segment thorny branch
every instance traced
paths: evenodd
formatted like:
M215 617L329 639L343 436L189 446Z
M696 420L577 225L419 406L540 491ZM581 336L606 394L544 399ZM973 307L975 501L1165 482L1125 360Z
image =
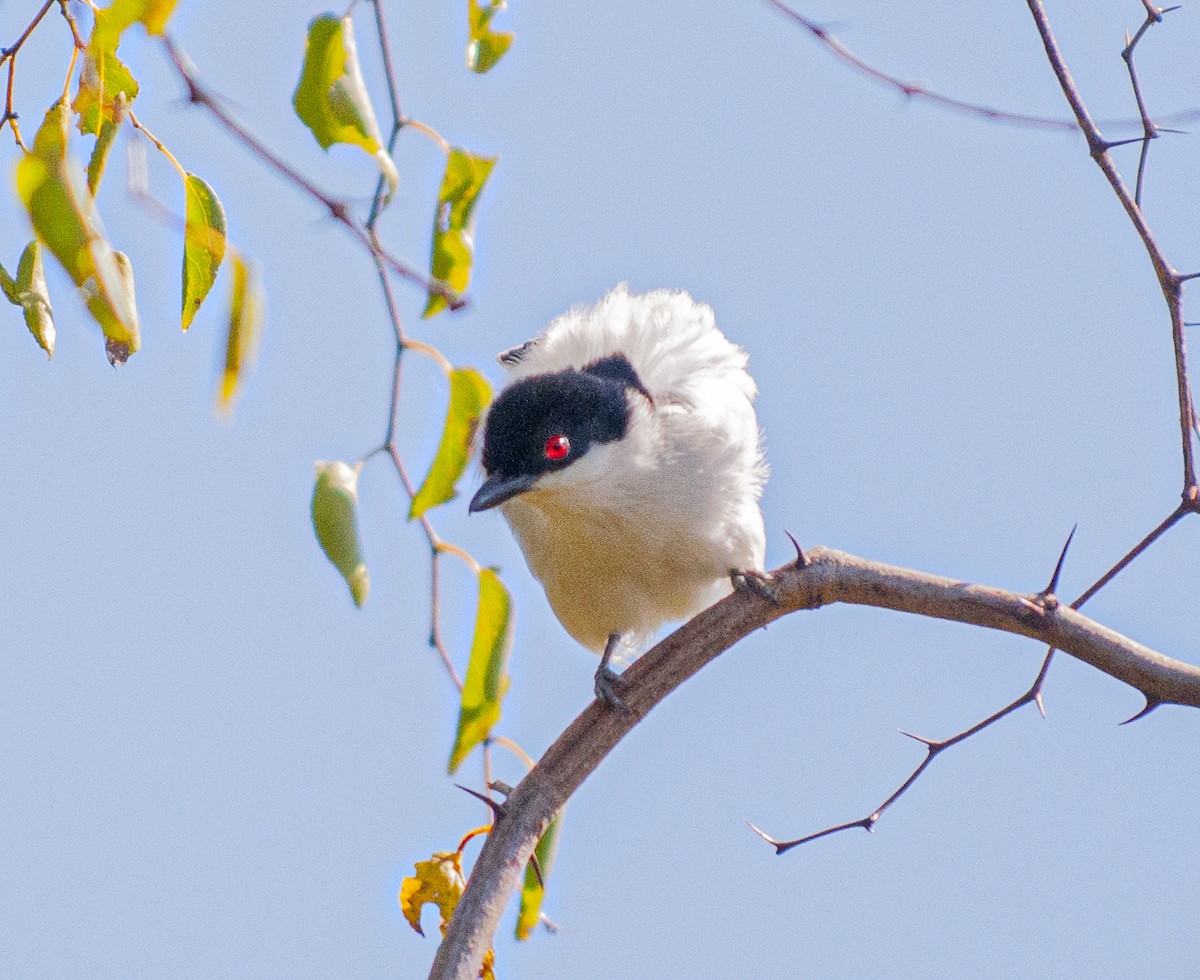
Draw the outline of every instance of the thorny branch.
M1141 211L1141 190L1149 142L1160 131L1149 116L1134 64L1134 50L1151 26L1161 22L1164 14L1178 8L1159 9L1145 0L1146 18L1132 38L1128 37L1121 55L1128 68L1133 93L1143 124L1142 150L1139 160L1136 191L1132 199L1110 156L1110 149L1121 144L1106 142L1088 112L1062 58L1040 0L1028 1L1053 69L1094 158L1127 211L1146 249L1168 305L1174 343L1183 448L1184 484L1180 505L1071 604L1073 610L1082 606L1187 514L1199 511L1192 451L1192 436L1196 423L1192 406L1182 329L1183 284L1189 277L1175 272L1157 243ZM775 847L779 855L798 845L855 827L871 831L884 813L913 785L942 751L967 740L1030 702L1045 714L1041 693L1056 650L1051 646L1031 687L1017 699L968 728L947 739L937 741L902 732L926 746L926 757L895 791L869 815L793 840L777 841L752 824L751 828ZM1066 552L1065 547L1049 587L1040 595L1043 601L1052 600ZM1127 722L1143 717L1163 702L1145 691L1146 706Z
M533 771L508 795L504 815L483 847L429 975L440 980L473 980L510 893L516 888L526 862L553 815L627 733L675 688L747 635L782 616L835 603L863 605L970 624L1034 638L1063 651L1140 690L1149 700L1200 707L1200 667L1171 659L1094 622L1072 608L1055 603L1047 594L1024 595L895 567L820 547L771 573L778 605L749 592L738 592L706 610L658 644L626 670L622 694L630 711L616 713L593 701L546 752Z

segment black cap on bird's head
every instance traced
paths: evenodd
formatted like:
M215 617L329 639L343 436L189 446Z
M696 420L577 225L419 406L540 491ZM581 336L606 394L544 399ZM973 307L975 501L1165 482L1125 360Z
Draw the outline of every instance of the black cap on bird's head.
M487 479L469 504L470 513L490 509L534 487L541 476L564 469L587 453L593 443L608 443L622 438L628 429L630 408L626 395L629 388L649 397L635 370L623 355L613 354L583 368L530 376L513 383L500 394L487 415L482 460Z

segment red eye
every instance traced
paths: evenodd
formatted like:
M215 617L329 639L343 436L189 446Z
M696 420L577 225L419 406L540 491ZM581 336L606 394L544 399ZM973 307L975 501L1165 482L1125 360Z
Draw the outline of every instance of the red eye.
M570 440L564 435L554 435L547 439L544 448L544 455L548 460L557 461L564 459L570 453Z

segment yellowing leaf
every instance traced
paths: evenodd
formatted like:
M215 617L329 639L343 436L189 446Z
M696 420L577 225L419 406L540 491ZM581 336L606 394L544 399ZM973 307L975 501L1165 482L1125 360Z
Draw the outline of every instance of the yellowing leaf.
M515 937L519 940L527 940L538 923L546 884L553 864L563 812L561 809L554 817L535 848L536 868L532 860L527 864L521 895Z
M149 34L160 34L179 0L114 0L111 7L95 10L95 23L89 45L115 52L124 31L134 23L142 23Z
M95 225L93 203L86 189L80 186L66 159L69 110L63 99L50 108L36 135L32 151L19 161L16 168L18 193L24 203L38 238L48 247L80 289L88 309L104 331L110 362L121 363L141 346L131 266L125 254L114 251Z
M469 0L468 12L470 36L467 51L467 65L472 71L482 74L490 70L508 50L514 39L514 34L506 32L495 32L490 29L490 23L495 14L505 9L507 5L504 0L489 0L486 6L482 6L478 0Z
M453 148L449 154L435 214L432 243L431 275L459 293L465 291L470 279L473 243L473 212L479 195L496 161L495 157L476 156L460 148ZM422 316L429 317L448 307L448 302L442 294L431 292Z
M486 738L500 717L502 700L509 686L506 668L512 637L511 600L507 590L493 569L482 569L479 575L479 599L471 652L464 684L455 741L448 768L452 774L472 749Z
M312 521L320 544L326 555L342 575L350 589L355 604L361 608L369 593L369 576L362 556L357 524L357 488L358 470L341 461L316 463L316 480L311 504Z
M222 205L210 186L194 174L188 173L185 180L186 209L185 226L185 243L182 279L182 329L186 331L214 282L224 255L226 242L226 220Z
M415 874L403 880L398 898L402 912L413 929L423 936L420 920L424 905L433 904L438 908L441 918L441 930L444 935L448 923L463 893L466 884L461 865L461 854L457 852L435 852L429 860L415 862Z
M398 174L394 164L384 148L380 130L358 62L351 18L325 14L313 19L309 25L301 77L293 98L294 110L324 149L336 143L358 146L373 155L393 194L398 183Z
M233 267L233 281L230 303L230 314L224 367L218 399L219 407L230 410L245 372L254 358L261 326L262 302L257 280L252 271L235 251L232 257Z
M450 372L450 399L440 444L428 474L412 501L409 518L417 518L434 506L452 499L456 496L455 485L466 467L477 424L491 396L490 384L472 368L456 368Z
M126 66L118 59L114 49L94 46L98 33L94 32L92 41L85 52L76 97L71 106L78 115L78 129L83 134L101 134L103 122L119 122L125 108L138 95L139 87Z

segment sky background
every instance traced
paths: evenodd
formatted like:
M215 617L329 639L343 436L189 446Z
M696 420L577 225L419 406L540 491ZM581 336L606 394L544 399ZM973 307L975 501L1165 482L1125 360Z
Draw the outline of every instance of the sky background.
M450 681L428 645L428 554L394 474L379 457L361 475L362 530L374 588L361 612L317 547L307 518L315 459L355 460L383 440L393 345L371 264L343 231L184 101L160 47L133 30L120 51L142 85L138 117L224 200L232 240L260 265L268 301L260 359L231 424L213 416L228 272L186 336L178 330L179 239L126 197L123 134L99 200L110 239L134 259L145 348L115 372L72 290L52 273L59 351L48 364L13 307L0 307L0 748L0 975L26 977L424 977L435 951L435 915L420 939L402 919L394 896L405 873L487 817L444 773L458 709ZM387 2L402 106L456 144L501 157L479 206L471 309L420 323L423 294L400 284L400 312L410 333L500 381L494 353L532 336L554 315L615 285L684 288L713 306L725 334L749 350L772 473L764 501L770 566L789 560L787 537L960 579L1033 592L1044 586L1066 534L1080 523L1060 591L1072 599L1176 506L1181 482L1169 321L1140 242L1078 136L987 123L934 109L858 77L764 3L515 4L495 24L517 34L506 60L483 78L464 69L465 3ZM496 941L502 978L1178 977L1200 970L1200 854L1194 841L1200 715L1174 707L1118 728L1143 702L1134 690L1060 655L1045 688L1048 721L1030 707L942 758L878 825L775 856L744 821L786 838L866 815L904 779L923 752L896 729L944 738L1026 690L1045 650L1024 639L872 609L828 608L794 615L745 640L668 699L617 748L570 802L545 910L562 931L515 944L511 908ZM801 5L874 65L960 98L1063 119L1068 115L1025 4L812 2ZM375 182L372 161L345 147L325 155L291 111L307 23L320 7L182 0L173 33L252 131L328 190L364 205ZM537 756L589 701L595 661L559 628L500 517L465 514L476 475L433 518L441 534L503 570L519 610L502 732ZM1098 620L1163 652L1195 662L1200 616L1194 584L1200 520L1180 525L1087 607ZM1135 113L1119 49L1144 12L1137 0L1056 0L1048 10L1080 89L1098 118L1127 119ZM1184 134L1153 145L1144 201L1148 217L1177 269L1200 269L1197 211L1200 143ZM1145 39L1138 66L1153 112L1200 106L1200 17L1186 7ZM423 268L442 156L411 130L399 142L400 191L382 227L390 247ZM63 81L66 29L53 11L19 56L14 98L28 139ZM413 357L407 369L400 442L415 473L432 457L445 404L441 373ZM0 259L11 269L29 233L10 178L17 151L0 133ZM471 576L449 564L444 608L446 635L462 670L476 596ZM355 12L365 76L385 107L367 5ZM37 4L0 0L0 45L14 41ZM179 210L179 183L151 148L151 185ZM500 753L496 776L516 783L521 763ZM480 784L477 756L458 779ZM1115 155L1131 175L1137 147Z

